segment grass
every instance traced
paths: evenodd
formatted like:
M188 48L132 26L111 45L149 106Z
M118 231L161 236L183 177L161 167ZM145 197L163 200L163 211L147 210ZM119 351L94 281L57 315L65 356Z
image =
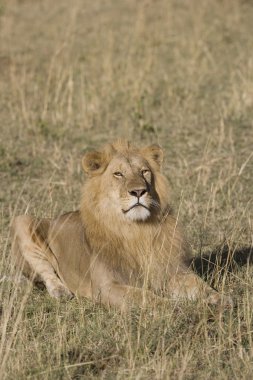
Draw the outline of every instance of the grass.
M196 255L211 251L225 242L238 249L252 245L252 202L253 80L252 41L253 7L251 2L239 0L189 1L168 0L146 1L71 1L52 2L48 0L0 0L0 112L1 118L0 167L1 177L0 198L1 202L0 313L1 338L0 349L0 378L5 379L115 379L251 379L253 370L253 268L249 265L234 267L232 273L215 271L215 280L219 290L231 294L235 302L234 309L221 314L204 306L201 301L196 304L188 302L173 305L167 310L134 310L126 315L95 305L84 299L59 302L51 299L45 292L30 287L26 282L13 283L8 259L10 251L9 224L13 216L25 212L40 216L55 216L60 213L78 208L83 177L80 161L83 153L89 148L121 136L143 143L158 142L165 148L166 161L164 169L170 181L174 195L173 202Z

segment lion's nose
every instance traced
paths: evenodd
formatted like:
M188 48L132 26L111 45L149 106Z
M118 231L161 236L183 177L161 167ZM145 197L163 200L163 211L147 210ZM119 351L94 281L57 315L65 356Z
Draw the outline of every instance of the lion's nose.
M138 198L139 198L147 192L148 191L144 188L140 188L142 189L136 189L129 191L129 194Z

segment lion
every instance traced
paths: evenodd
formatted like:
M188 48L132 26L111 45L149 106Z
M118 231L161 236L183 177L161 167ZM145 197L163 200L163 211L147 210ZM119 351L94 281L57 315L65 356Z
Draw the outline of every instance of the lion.
M162 303L183 298L194 300L200 298L209 304L220 304L228 301L195 274L190 267L191 251L189 246L171 206L169 183L162 172L163 152L161 147L155 144L140 148L125 140L118 140L97 150L86 153L83 158L82 165L87 177L83 189L80 210L67 213L55 219L40 219L27 215L16 216L12 224L13 243L12 252L12 259L16 267L35 284L42 282L52 297L85 297L109 306L118 307L123 310L134 305L139 306L155 302Z

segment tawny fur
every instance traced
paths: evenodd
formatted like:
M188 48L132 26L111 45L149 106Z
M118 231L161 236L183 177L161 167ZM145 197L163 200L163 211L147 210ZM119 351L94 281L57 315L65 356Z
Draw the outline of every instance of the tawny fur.
M161 172L163 153L160 147L155 145L144 148L138 148L123 140L119 140L112 144L108 144L100 150L87 153L83 159L83 168L88 176L83 189L80 211L68 213L54 220L46 219L38 220L29 216L20 216L15 219L12 227L14 238L12 254L15 265L34 281L42 281L52 296L59 297L65 295L85 296L108 305L115 305L123 308L135 304L139 305L145 302L166 302L166 298L175 298L184 297L192 299L201 297L208 302L215 303L220 302L220 296L189 269L190 249L179 226L178 221L173 214L170 203L170 192L167 180Z

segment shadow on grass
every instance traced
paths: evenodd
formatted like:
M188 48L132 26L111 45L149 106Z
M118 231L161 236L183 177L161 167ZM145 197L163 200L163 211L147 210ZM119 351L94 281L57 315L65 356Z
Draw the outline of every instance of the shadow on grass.
M236 271L241 267L248 264L253 264L253 246L238 248L225 244L216 248L216 249L201 255L194 257L191 263L191 266L196 273L204 279L208 279L213 283L218 274L220 279L227 273L232 273Z

